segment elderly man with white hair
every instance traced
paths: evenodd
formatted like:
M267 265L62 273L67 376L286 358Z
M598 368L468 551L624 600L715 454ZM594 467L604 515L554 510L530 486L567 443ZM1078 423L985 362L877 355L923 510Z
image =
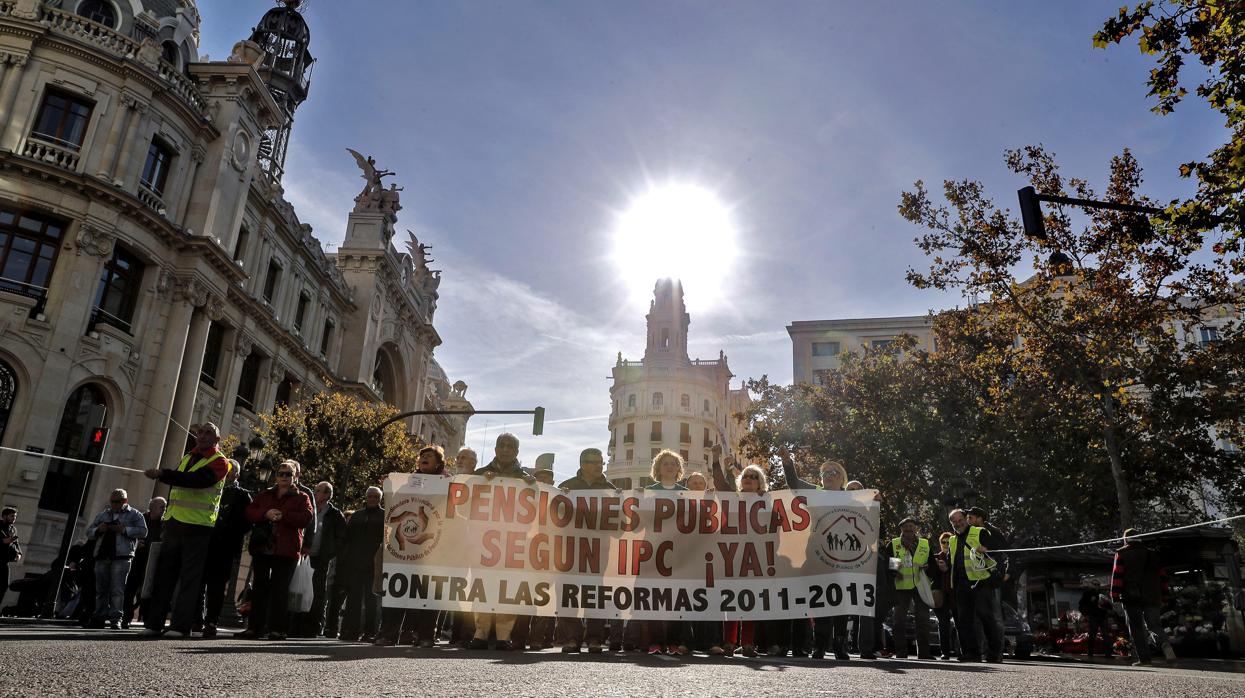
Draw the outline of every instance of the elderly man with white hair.
M350 642L373 642L378 628L378 596L373 592L375 555L384 541L385 510L381 507L382 491L373 485L367 489L365 496L365 507L352 513L347 524L343 544L338 559L337 574L344 578L347 595L341 626L340 640Z
M106 622L111 629L119 629L125 605L125 586L138 541L147 536L147 523L142 513L128 505L128 495L125 489L115 489L110 494L108 507L97 515L87 531L88 538L95 542L94 549L96 585L95 613L92 624L96 627L103 627Z

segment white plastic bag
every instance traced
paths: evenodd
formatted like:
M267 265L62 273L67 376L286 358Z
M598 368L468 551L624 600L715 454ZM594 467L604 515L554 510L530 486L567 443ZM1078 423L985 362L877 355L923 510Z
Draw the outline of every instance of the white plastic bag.
M930 580L924 571L919 569L916 581L916 589L920 598L925 605L930 608L937 608Z
M303 556L297 566L291 579L289 590L289 599L288 608L290 612L303 613L310 611L313 601L313 571L311 567L309 557Z

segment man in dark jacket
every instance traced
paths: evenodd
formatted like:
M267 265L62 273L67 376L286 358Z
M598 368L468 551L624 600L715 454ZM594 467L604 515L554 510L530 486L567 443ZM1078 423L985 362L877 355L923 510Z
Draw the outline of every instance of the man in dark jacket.
M7 506L0 515L0 556L0 601L5 595L9 587L9 563L20 561L22 554L19 539L15 526L18 511L15 507Z
M1137 532L1133 529L1127 529L1123 535L1124 544L1115 554L1111 583L1111 600L1123 604L1134 649L1135 665L1150 665L1152 656L1150 644L1152 635L1168 660L1175 659L1174 651L1165 633L1160 616L1166 581L1160 565L1158 556L1143 543L1132 538Z
M384 538L385 511L381 506L382 493L379 487L368 487L365 497L365 507L354 512L346 526L344 541L338 557L337 575L343 578L347 593L344 613L341 623L341 640L349 642L362 641L370 643L375 640L378 620L378 596L373 592L375 558Z
M1095 639L1101 634L1104 649L1103 654L1109 658L1112 650L1107 629L1107 619L1109 603L1106 597L1102 594L1101 583L1098 579L1089 579L1078 604L1078 609L1088 624L1087 657L1092 660Z
M240 556L243 540L252 527L246 517L246 509L252 501L251 493L239 485L240 465L237 460L229 459L230 470L226 478L226 485L222 492L220 507L209 545L203 576L202 633L205 638L215 638L228 580L234 571L234 563Z
M163 497L153 497L149 502L148 509L144 515L147 526L147 534L144 540L138 542L129 577L127 578L125 594L125 608L121 626L124 630L129 628L136 609L141 609L145 616L147 603L145 599L141 598L147 575L148 565L153 546L160 541L164 513L168 501Z
M571 617L561 617L557 619L556 634L561 645L563 653L578 653L582 642L586 640L589 653L601 653L604 649L607 638L606 619L590 618L585 621ZM564 491L606 490L616 492L621 490L603 475L604 459L601 450L589 447L581 452L579 470L575 476L557 486Z
M991 557L997 563L989 578L983 585L989 590L991 614L994 620L990 631L997 634L997 642L1001 645L1004 641L1004 622L1002 610L1002 598L1003 586L1010 578L1010 558L1006 553L992 552ZM968 525L985 529L988 535L982 540L989 540L984 544L992 550L1010 548L1010 542L1007 537L999 528L988 522L987 512L981 507L975 506L966 510ZM979 617L975 624L977 637L988 639L986 627Z
M523 470L517 457L519 449L519 441L513 434L503 433L497 437L495 444L495 458L487 465L477 470L473 474L483 476L487 479L504 478L520 479L529 484L537 483L534 477ZM495 637L499 648L506 651L517 648L511 643L511 634L516 622L516 616L512 614L497 614L476 612L474 616L475 620L475 635L471 644L471 649L486 649L490 632L495 630Z
M328 600L327 580L331 566L335 564L346 528L346 522L341 510L331 504L334 492L332 484L325 481L316 484L314 491L317 521L317 533L308 551L313 571L313 586L314 594L308 627L303 628L304 636L315 637L323 633L325 629ZM333 618L330 628L337 626L337 619Z

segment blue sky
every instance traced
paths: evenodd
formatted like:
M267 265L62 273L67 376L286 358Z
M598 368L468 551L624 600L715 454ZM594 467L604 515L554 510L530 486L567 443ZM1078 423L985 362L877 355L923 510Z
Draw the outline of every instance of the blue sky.
M911 241L919 232L896 213L900 192L918 178L936 187L944 179L976 178L1010 207L1022 182L1003 167L1002 150L1040 141L1057 154L1066 172L1103 185L1110 156L1131 147L1147 172L1145 191L1160 201L1189 192L1175 167L1208 152L1225 137L1220 120L1191 98L1173 117L1152 115L1144 81L1151 64L1133 45L1095 51L1089 38L1120 2L606 2L461 2L313 0L306 11L316 63L309 99L298 112L284 183L289 201L330 250L343 236L345 217L361 184L347 146L375 156L405 186L399 223L433 246L434 266L445 270L435 323L444 340L436 357L480 409L548 408L546 436L525 438L526 425L515 424L526 464L540 451L556 451L558 474L571 474L578 449L607 443L608 374L617 352L638 359L644 349L644 305L626 290L653 279L623 279L610 254L612 221L649 182L696 182L731 205L742 257L726 274L730 295L708 305L692 297L691 354L710 358L723 348L740 379L765 374L784 383L791 378L791 347L784 328L791 320L917 314L957 304L958 299L907 287L903 273L924 260ZM271 4L260 0L202 1L202 53L222 60ZM479 449L487 422L473 419L469 443Z

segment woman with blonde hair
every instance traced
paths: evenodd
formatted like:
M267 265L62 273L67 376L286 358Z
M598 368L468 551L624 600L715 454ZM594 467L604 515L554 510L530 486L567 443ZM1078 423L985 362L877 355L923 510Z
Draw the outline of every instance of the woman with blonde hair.
M656 655L668 651L673 655L679 656L688 654L689 650L686 644L686 624L682 622L659 620L649 620L644 623L643 628L649 655ZM677 452L666 449L661 451L653 458L650 475L654 482L644 488L649 490L666 491L687 491L688 488L678 482L684 477L684 460Z

